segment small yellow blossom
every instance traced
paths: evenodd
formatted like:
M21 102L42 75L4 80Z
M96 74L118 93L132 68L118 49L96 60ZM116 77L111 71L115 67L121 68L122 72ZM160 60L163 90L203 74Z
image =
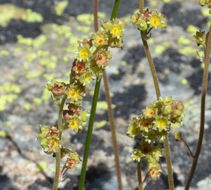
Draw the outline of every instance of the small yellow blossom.
M167 123L169 121L165 118L157 118L155 122L155 124L158 128L160 132L161 131L163 130L167 127Z
M78 131L79 125L79 119L77 118L72 118L69 124L69 127L75 131Z
M151 106L146 107L144 110L143 108L143 113L146 117L150 117L150 118L155 116L155 109Z
M96 45L107 45L108 44L108 40L106 36L106 35L101 32L99 32L94 35L93 36L94 41Z
M49 146L51 149L55 149L58 148L59 144L59 141L57 139L53 138L52 137L49 141Z
M113 27L112 25L111 32L113 37L119 37L123 35L123 33L121 25L114 25Z
M155 167L156 168L152 168L149 173L150 177L155 180L160 176L160 169L159 169Z
M150 20L150 24L151 26L156 28L160 26L161 24L161 18L156 14L155 14L151 16Z
M80 47L79 54L78 55L80 59L84 60L88 59L90 55L90 51L88 47L82 47L81 49Z
M79 89L78 91L76 88L71 88L68 93L68 95L70 98L70 99L74 101L79 99L80 95Z
M81 81L84 85L86 85L92 81L93 79L93 74L90 72L85 73L83 76L82 74Z

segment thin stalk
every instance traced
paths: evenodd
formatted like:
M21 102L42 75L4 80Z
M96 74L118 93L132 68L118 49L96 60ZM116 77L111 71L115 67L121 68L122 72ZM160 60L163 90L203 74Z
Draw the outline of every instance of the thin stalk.
M139 3L139 7L141 14L143 12L144 6L144 0L140 0Z
M52 190L57 190L58 188L61 172L60 166L61 160L61 149L59 149L57 153L56 151L56 170L54 180L53 186ZM66 93L63 97L59 106L58 121L59 138L61 141L62 135L62 124L63 110L65 102L67 98L67 97ZM70 73L69 82L70 84L72 81L72 73ZM74 63L73 64L74 66Z
M118 147L116 135L114 119L112 108L112 102L110 97L110 93L108 80L107 75L105 70L103 73L103 75L104 87L106 99L108 107L108 115L110 123L112 139L112 142L115 159L116 175L117 175L118 189L121 190L122 190L121 174L119 158ZM98 30L98 0L94 0L94 24L95 32L99 31Z
M189 146L185 140L185 139L181 137L181 141L184 143L188 150L187 154L193 158L194 158L194 155L191 150Z
M151 55L148 45L148 44L143 33L144 32L141 32L141 36L143 44L147 59L148 59L149 67L150 65L151 73L153 78L155 90L156 92L157 98L158 100L161 95L160 92L159 84L156 72ZM171 160L170 150L169 146L168 137L166 134L166 137L164 141L164 146L166 157L167 168L168 174L168 178L169 188L170 190L174 190L174 185L173 174ZM143 10L144 0L140 0L140 11L142 14Z
M95 117L96 109L98 98L100 87L101 79L99 79L98 81L97 79L95 86L94 95L93 97L91 111L89 121L87 135L85 143L85 149L83 157L83 161L81 173L79 186L79 190L83 190L84 188L86 173L86 169L88 158L88 157L90 146L92 135L94 121Z
M142 32L141 34L142 40L144 47L144 48L148 61L151 70L152 78L153 76L154 85L156 93L157 99L161 96L160 91L158 80L156 73L156 72L151 55L148 45L147 41L144 38ZM169 144L168 140L168 136L166 134L166 137L164 141L164 146L166 157L167 168L168 174L169 189L172 190L174 190L173 171L172 170L171 158Z
M109 86L107 77L106 72L107 71L104 71L103 76L104 86L106 98L107 103L108 107L108 114L110 123L112 139L113 148L115 157L115 164L117 177L118 183L118 189L121 190L122 190L121 174L120 165L118 149L117 139L116 134L114 120L112 108L112 104L109 91Z
M94 95L93 97L91 111L89 121L87 134L85 146L85 150L84 153L82 166L80 179L79 186L79 190L83 190L84 188L86 174L86 170L88 157L90 146L92 134L94 121L96 110L97 103L98 99L99 91L101 82L101 78L99 79L97 79L96 82L95 86ZM117 14L120 2L120 0L115 0L115 1L112 12L111 19L115 18ZM97 9L97 6L93 8L96 9ZM96 23L95 24L96 26Z
M53 187L52 190L57 190L58 188L60 177L60 171L61 155L61 149L59 149L56 153L56 171L54 179ZM59 139L60 138L61 140L62 132L62 117L64 104L66 100L67 96L65 94L62 100L60 105L59 106L58 121Z
M174 190L174 184L173 173L172 168L171 157L169 144L168 135L166 135L166 137L164 141L164 145L165 153L166 161L167 165L168 177L169 190Z
M138 189L140 190L144 190L143 185L142 179L141 166L141 161L137 163L137 171L138 185Z
M200 153L201 148L203 140L204 131L205 115L205 110L206 96L207 88L208 76L210 59L211 45L211 28L210 26L209 32L207 36L207 38L205 52L204 64L205 64L203 76L202 88L201 97L201 107L200 124L200 128L199 137L195 154L194 153L194 157L192 165L187 181L185 188L185 190L188 190L190 186L192 179L194 175L198 160Z

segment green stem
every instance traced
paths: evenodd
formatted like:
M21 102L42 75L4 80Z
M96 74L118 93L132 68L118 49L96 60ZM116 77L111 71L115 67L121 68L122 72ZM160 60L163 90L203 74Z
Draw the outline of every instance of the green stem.
M113 115L112 106L112 102L110 96L108 79L107 76L106 71L104 71L103 74L104 87L106 99L108 107L108 115L110 123L111 130L112 142L115 159L116 175L117 175L118 189L121 190L122 190L121 174L119 158L118 147L116 135L114 119ZM94 24L95 32L97 32L98 28L98 0L94 0Z
M94 121L95 117L96 109L98 98L100 87L101 79L97 80L96 81L95 87L94 94L92 102L92 106L89 121L87 135L85 143L85 149L83 157L83 162L81 172L79 187L79 190L83 190L84 188L86 173L86 169L87 165L88 157L90 146L92 135Z
M85 149L84 153L82 166L80 179L79 186L79 190L83 190L84 188L86 174L86 170L88 157L91 140L93 128L94 121L96 110L96 106L97 104L99 91L100 87L101 79L100 79L96 80L96 81L94 93L92 104L92 106L89 121L87 135L85 145ZM115 1L112 12L111 19L115 18L117 14L119 5L120 4L120 0L115 0ZM95 6L94 8L96 8Z
M117 14L120 3L120 0L115 0L115 1L112 12L111 19L110 17L111 20L117 17Z
M204 131L205 115L205 110L206 96L207 88L208 76L210 59L211 45L211 28L210 26L209 32L207 38L205 52L205 56L204 61L205 65L204 69L202 86L201 99L201 108L200 125L200 129L198 142L192 165L187 181L185 188L185 190L189 190L192 179L194 175L198 160L200 153L201 148L203 140Z
M138 189L140 190L144 190L143 185L142 177L141 168L141 161L137 163L137 171L138 185Z
M161 95L160 92L159 84L156 72L151 55L148 45L147 40L146 42L145 36L143 32L141 32L141 36L144 48L148 61L151 70L152 78L153 76L154 85L157 97L158 100ZM169 188L170 190L174 190L174 185L173 174L171 160L170 150L169 146L168 137L166 134L166 137L164 141L164 146L166 157L167 168L168 174L168 178ZM143 11L144 0L140 0L140 12L144 12Z
M54 179L53 187L52 190L57 190L58 188L58 186L60 178L60 170L61 154L61 149L59 149L56 153L56 171ZM67 96L65 95L64 95L60 105L59 108L58 119L58 123L59 137L61 141L62 131L62 120L63 110L64 104L66 100Z

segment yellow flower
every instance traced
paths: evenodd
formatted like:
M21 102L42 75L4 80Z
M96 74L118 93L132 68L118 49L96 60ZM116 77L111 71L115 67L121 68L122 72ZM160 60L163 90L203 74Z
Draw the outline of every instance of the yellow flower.
M55 149L58 148L59 144L59 141L57 139L53 138L52 137L49 141L49 146L51 149Z
M160 169L159 169L155 167L156 168L152 168L149 173L150 177L155 180L160 176Z
M167 126L167 124L168 120L165 118L157 118L155 124L159 129L159 131L160 131L164 130Z
M133 123L129 125L127 133L130 137L134 137L139 135L140 131L137 125L138 124Z
M113 27L112 25L111 32L113 37L119 37L123 35L122 27L119 25L114 25Z
M101 32L97 32L99 33L94 34L93 38L96 45L107 45L108 41L106 35Z
M68 93L68 95L70 98L70 99L74 101L75 100L79 99L80 95L79 89L78 91L76 88L71 88Z
M69 124L69 127L75 131L78 131L79 125L79 119L77 118L72 118Z
M151 106L146 107L143 111L143 113L146 117L150 117L150 118L155 116L155 109Z
M93 80L93 74L90 72L88 72L84 74L81 78L82 83L85 85L86 85Z
M150 21L151 26L157 28L155 27L159 27L161 24L161 18L157 15L155 14L151 16Z
M80 59L85 60L89 58L90 54L89 48L87 47L83 47L79 50L79 54L78 55Z

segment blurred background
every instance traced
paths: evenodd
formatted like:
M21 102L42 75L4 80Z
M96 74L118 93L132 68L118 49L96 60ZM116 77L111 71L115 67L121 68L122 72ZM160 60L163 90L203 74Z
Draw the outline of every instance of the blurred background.
M55 79L67 81L76 49L77 41L87 37L93 32L93 0L0 0L0 148L0 190L47 190L51 188L55 170L54 158L44 154L37 139L40 124L53 125L57 123L57 107L53 103L51 97L46 88L46 82ZM185 117L181 130L191 149L195 150L199 130L200 106L200 97L203 69L202 65L196 54L197 48L192 37L197 28L205 29L209 21L209 12L207 8L201 8L197 0L184 1L180 0L147 0L145 6L158 9L167 17L168 28L164 31L153 31L152 36L148 41L160 82L162 96L172 96L185 104ZM121 0L118 16L125 19L126 24L124 40L124 50L112 49L112 59L107 69L108 73L117 132L123 184L124 190L133 190L137 189L136 164L131 160L130 155L134 145L134 141L126 136L127 126L132 116L138 115L145 106L156 99L152 78L150 73L138 30L129 23L131 14L139 7L139 0ZM114 159L104 91L102 85L93 135L87 173L86 190L117 190L117 182L115 174ZM211 155L210 151L211 145L211 80L209 76L204 143L191 189L211 190ZM175 183L178 190L183 188L192 160L187 154L187 150L182 143L176 141L170 136ZM67 131L64 135L64 145L74 148L82 157L86 132L86 126L83 131L77 134ZM77 170L67 173L60 185L60 190L76 190L80 172L80 165ZM167 180L165 159L163 157L162 162L163 173L157 181L149 180L145 188L147 190L163 190L167 188ZM99 0L99 20L109 19L114 0ZM89 111L92 97L94 83L88 87L88 94L85 99L84 105Z

